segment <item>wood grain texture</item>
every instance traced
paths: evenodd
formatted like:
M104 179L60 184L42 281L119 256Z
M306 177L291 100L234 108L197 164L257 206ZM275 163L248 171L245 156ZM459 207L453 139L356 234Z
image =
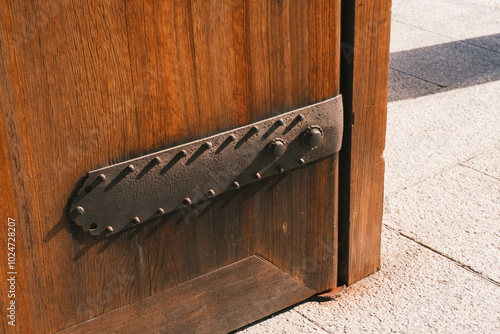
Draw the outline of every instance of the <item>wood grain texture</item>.
M342 90L344 98L345 122L343 150L340 154L341 164L339 197L340 201L339 252L339 279L350 285L378 270L380 266L381 232L383 207L383 195L385 163L382 155L385 145L386 119L388 90L391 1L355 0L357 1L343 1L342 26Z
M179 285L160 293L83 323L74 326L60 332L65 334L74 333L108 333L112 332L127 333L205 333L209 334L222 333L227 333L284 308L308 298L316 293L270 263L257 256L253 256Z
M7 312L6 308L10 306L10 301L14 300L16 304L16 308L17 318L27 319L28 321L22 323L16 322L16 326L19 332L28 333L34 331L29 320L32 315L25 309L19 308L19 305L27 305L29 301L29 296L26 292L25 265L25 261L22 255L26 254L27 245L19 233L19 222L13 185L13 174L9 160L8 139L10 128L4 124L3 118L0 118L0 194L1 198L0 205L0 224L1 228L0 251L0 257L2 260L2 281L0 285L2 293L0 295L1 305L5 312L2 317L2 325L3 333L7 333L7 322L12 320L10 318L6 318ZM8 251L9 244L12 240L8 240L8 227L9 219L13 219L16 223L15 229L16 235L14 238L15 247L14 251L15 255L15 267L12 269L7 267L8 255L12 251ZM17 272L16 279L16 288L15 299L10 298L10 287L6 283L6 279L11 277L6 272Z
M332 97L339 94L340 49L340 2L315 0L285 1L214 0L166 1L0 0L0 104L2 123L2 179L11 191L1 192L2 218L12 214L18 223L19 256L23 271L19 278L19 332L54 332L146 298L258 253L312 290L322 291L337 285L336 221L337 156L328 158L280 176L268 179L198 206L188 212L180 212L102 241L96 241L68 220L65 208L73 190L86 171L226 130ZM2 330L11 331L2 316Z

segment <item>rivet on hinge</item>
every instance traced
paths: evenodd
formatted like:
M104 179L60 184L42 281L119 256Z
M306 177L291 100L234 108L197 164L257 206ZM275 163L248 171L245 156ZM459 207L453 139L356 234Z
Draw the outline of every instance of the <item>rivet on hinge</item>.
M81 206L77 206L76 208L75 206L74 212L75 214L82 215L84 212L84 208Z
M303 141L305 144L311 148L315 148L320 145L321 142L323 138L323 132L321 128L317 126L313 126L306 130L303 135Z
M274 139L269 145L269 151L272 156L276 158L282 157L285 152L286 148L284 143L282 139Z

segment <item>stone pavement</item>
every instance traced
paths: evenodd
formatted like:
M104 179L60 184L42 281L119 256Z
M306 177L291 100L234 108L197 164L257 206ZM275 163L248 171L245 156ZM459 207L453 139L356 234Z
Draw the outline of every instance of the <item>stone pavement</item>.
M423 0L415 1L393 0L393 8L389 99L386 150L385 201L382 243L382 270L349 287L332 301L322 302L309 300L247 327L238 333L425 333L500 333L500 0Z

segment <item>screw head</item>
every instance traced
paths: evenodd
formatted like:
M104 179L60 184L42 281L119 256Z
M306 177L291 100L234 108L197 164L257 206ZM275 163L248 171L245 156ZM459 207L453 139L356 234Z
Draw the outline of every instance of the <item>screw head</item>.
M260 173L255 173L254 176L256 180L260 180L262 177Z
M311 127L304 132L303 139L304 143L311 148L315 148L320 145L321 142L323 138L323 133L321 128L314 126L316 127Z
M161 163L161 158L159 157L155 157L152 161L153 164L157 165Z
M114 233L113 232L114 230L112 226L108 226L105 228L105 232L108 234Z
M284 171L284 170L280 165L279 167L278 165L277 170L279 173L283 173Z
M131 218L133 219L131 220L134 225L136 225L140 223L140 221L139 217L133 217L135 218Z
M188 197L187 197L183 199L183 204L187 206L191 205L192 204L192 200Z
M106 181L106 176L103 174L99 174L97 179L98 179L99 182L103 182Z
M134 165L131 164L127 166L126 169L128 172L133 172L135 169Z
M179 153L181 156L186 157L188 154L186 150L181 150Z
M79 214L77 215L82 215L84 212L84 208L82 206L78 206L74 208L74 213Z
M232 188L237 189L241 188L240 187L240 184L239 183L235 181L235 182L232 183Z
M300 165L304 165L305 164L305 160L302 158L301 157L298 161L298 162Z
M251 131L255 133L258 133L259 131L259 127L257 126L252 126Z
M282 156L285 152L286 148L285 143L280 139L274 139L269 145L269 151L272 156L276 158L278 158Z
M279 119L279 120L275 122L276 126L283 126L285 124L283 120Z
M212 143L210 142L205 142L203 145L204 148L206 149L210 149L212 147Z
M228 140L231 142L235 141L236 140L236 136L232 134L228 136Z
M158 208L157 210L157 214L160 215L161 215L165 214L165 210L162 208Z
M214 195L216 195L214 190L212 189L210 189L207 193L207 197L212 198L216 196Z

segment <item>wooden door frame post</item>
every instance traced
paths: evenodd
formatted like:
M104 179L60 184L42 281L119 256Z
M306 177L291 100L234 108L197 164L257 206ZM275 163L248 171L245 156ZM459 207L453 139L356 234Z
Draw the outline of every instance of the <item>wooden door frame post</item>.
M391 0L342 0L341 76L341 89L344 97L345 121L343 147L340 153L339 198L339 280L349 285L377 271L380 267L381 231L383 207L384 172L385 166L383 155L385 140L388 94Z

